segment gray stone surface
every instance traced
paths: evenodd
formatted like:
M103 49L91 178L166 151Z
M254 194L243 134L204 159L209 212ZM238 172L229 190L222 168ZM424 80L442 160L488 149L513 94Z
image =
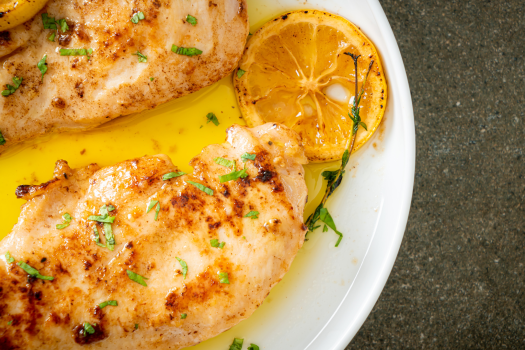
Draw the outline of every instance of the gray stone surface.
M416 124L417 156L414 194L406 233L396 262L386 286L372 312L347 349L525 349L525 144L524 106L525 98L525 0L493 1L457 1L380 0L398 41L405 64L411 89Z

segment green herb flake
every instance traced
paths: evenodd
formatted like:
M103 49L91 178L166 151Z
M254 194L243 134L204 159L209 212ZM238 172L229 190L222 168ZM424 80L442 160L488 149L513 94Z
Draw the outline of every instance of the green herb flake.
M46 73L48 69L46 61L47 57L47 55L44 55L42 59L37 63L37 66L40 71L42 75L42 81L43 81L45 73Z
M143 12L141 11L139 11L132 16L131 21L132 23L137 24L138 24L139 20L144 20L145 18L145 16Z
M2 133L0 131L0 145L4 145L6 142L6 141Z
M236 338L234 338L233 342L230 347L229 350L241 350L242 348L244 339Z
M146 63L147 61L147 56L143 54L138 51L136 53L132 53L132 55L134 55L138 56L138 61L141 63Z
M256 345L252 343L247 349L248 350L260 350L259 346Z
M158 215L160 211L160 202L157 200L151 200L147 208L147 213L148 213L155 207L156 207L154 219L156 222L158 219Z
M160 203L159 203L156 209L154 219L156 221L158 221L158 217L161 207L160 208Z
M84 332L88 334L93 334L95 333L95 329L93 327L89 322L85 322L84 325Z
M46 13L42 13L42 15L41 15L44 28L45 29L51 29L56 30L57 28L55 18L49 17L50 16Z
M69 226L72 219L71 215L68 213L64 213L62 217L64 221L62 224L58 224L56 225L56 229L63 229Z
M1 94L2 94L2 96L6 97L10 95L15 93L15 92L20 86L23 80L23 78L20 78L15 76L15 77L12 78L13 84L14 85L6 84L6 90L3 90Z
M184 279L185 279L188 271L188 267L186 262L183 260L177 257L176 258L179 262L182 268L183 278Z
M343 235L341 232L337 231L336 226L333 220L333 219L326 208L321 208L320 212L319 219L323 222L335 232L339 237L335 245L335 247L339 247L338 246L341 241L343 237Z
M100 309L102 309L107 306L109 305L112 306L118 306L118 302L115 300L111 300L103 302L102 303L98 305Z
M211 239L210 242L211 246L215 248L219 247L219 240L217 239Z
M130 270L126 270L127 274L129 278L130 279L135 282L142 285L143 286L147 287L145 280L149 279L148 278L141 276Z
M115 216L110 216L107 214L103 215L92 215L88 217L88 220L95 221L103 223L113 223L115 219Z
M227 242L222 242L219 244L219 248L222 249L223 249L226 243Z
M186 18L186 21L192 25L192 26L196 26L197 22L197 19L194 17L188 14Z
M9 326L11 326L13 322L13 320L11 320L6 324Z
M239 68L237 71L237 76L239 80L240 78L247 72Z
M101 243L100 242L100 237L99 232L96 226L93 226L94 234L94 240L95 242L98 246L106 248L106 245Z
M256 154L252 154L245 152L247 153L242 154L241 157L242 161L245 162L249 160L255 160L256 156Z
M220 124L215 114L213 113L209 113L206 115L207 121L207 123L209 123L211 122L217 126Z
M258 219L258 215L261 214L257 211L251 211L244 216L245 218Z
M138 329L139 327L139 325L137 324L135 324L135 329Z
M28 274L39 279L46 280L50 280L50 281L54 279L54 277L46 276L41 275L38 270L35 269L29 265L24 262L20 262L20 261L16 264L20 267Z
M179 177L186 174L187 173L181 172L171 172L164 175L163 174L162 180L166 181L173 178Z
M90 49L80 48L72 48L70 49L60 49L59 52L61 56L88 56L92 54L93 50L94 49L88 48Z
M186 319L187 318L187 314L186 313L182 313L181 315L181 319Z
M214 194L214 191L211 189L201 184L192 181L188 181L186 182L194 186L200 190L206 193L211 196Z
M180 55L191 56L199 55L203 53L204 52L196 48L187 48L176 46L177 45L172 45L171 51L175 53Z
M10 263L14 263L15 260L11 255L9 251L7 251L5 255L7 263L12 264Z
M248 176L246 168L241 170L237 171L234 171L228 174L219 176L220 183L222 183L239 179L240 178L245 178Z
M150 77L150 81L154 81L155 78L154 77Z
M64 33L69 30L69 27L66 20L64 19L58 19L60 20L56 21L56 25L57 23L59 27L62 32Z
M218 157L214 159L214 161L215 163L223 166L226 167L230 168L234 168L236 163L235 161L228 160L224 158L220 157Z
M104 223L104 232L106 240L106 245L109 250L113 251L116 243L114 233L113 235L112 227L110 223Z
M219 282L223 284L230 284L229 277L227 272L220 272L220 271L218 272L219 278Z
M56 41L55 40L56 34L55 32L50 33L52 34L46 39L52 42Z

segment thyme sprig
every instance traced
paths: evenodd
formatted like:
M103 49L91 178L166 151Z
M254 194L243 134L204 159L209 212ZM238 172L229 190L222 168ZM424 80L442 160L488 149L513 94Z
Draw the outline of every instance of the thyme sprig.
M370 62L367 73L361 87L361 91L358 91L358 59L361 55L355 55L349 52L343 53L353 58L355 69L355 94L352 107L348 116L353 123L351 136L347 142L346 148L343 154L341 165L336 171L325 171L321 174L327 181L327 187L324 196L314 212L308 218L305 224L310 232L321 226L315 224L320 220L333 229L339 236L335 246L337 247L341 241L343 237L342 233L336 230L335 225L332 218L325 207L326 200L332 195L336 188L340 185L353 148L355 143L357 132L360 126L367 130L367 126L361 119L359 105L363 96L366 83L368 77L374 62L373 60Z

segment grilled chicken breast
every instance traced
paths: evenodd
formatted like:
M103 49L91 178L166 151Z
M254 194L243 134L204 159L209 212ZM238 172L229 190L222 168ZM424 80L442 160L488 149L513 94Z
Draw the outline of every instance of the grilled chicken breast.
M306 228L303 224L303 211L307 194L302 164L307 161L296 133L283 126L268 124L252 129L239 126L230 127L226 144L208 146L189 163L194 167L194 173L163 180L164 174L180 172L165 155L147 156L100 169L96 164L72 171L65 161L58 161L53 180L39 186L19 186L17 195L28 200L14 229L0 244L0 349L179 349L199 343L228 329L251 315L286 272L304 240ZM236 170L220 164L218 157L235 162L238 170L245 168L248 176L221 183L218 177ZM108 250L107 225L114 235L114 250ZM103 223L98 221L114 216L114 223ZM98 306L112 299L119 305ZM99 232L99 246L96 242L94 228ZM25 264L36 269L39 275L28 269ZM104 205L109 215L100 212ZM246 158L245 152L256 156Z
M0 149L0 153L9 146L45 133L65 131L79 131L94 127L117 117L141 111L198 90L217 81L232 72L240 58L248 35L248 18L245 0L144 0L130 1L108 0L79 1L73 0L50 0L46 7L30 21L0 34L0 86L13 85L13 77L23 78L20 88L7 97L0 96L0 131L7 142ZM60 49L93 49L92 53L82 56L61 56ZM172 52L172 45L182 48L196 48L203 53L191 56ZM45 29L42 16L43 12L56 21L49 24L57 29ZM47 69L44 75L37 65L44 56ZM196 19L194 25L187 21L189 15Z

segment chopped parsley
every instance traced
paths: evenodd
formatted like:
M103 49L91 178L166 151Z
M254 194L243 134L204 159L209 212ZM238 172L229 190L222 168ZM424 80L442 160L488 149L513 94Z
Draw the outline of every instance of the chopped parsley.
M55 40L56 34L57 33L53 32L51 34L47 39L52 42L56 41Z
M207 123L213 122L213 125L214 123L217 127L220 124L215 114L213 113L209 113L206 115L207 121Z
M218 157L214 159L214 161L215 163L229 168L234 168L236 163L235 161L228 160L224 158L220 157Z
M11 264L12 263L16 260L11 256L11 255L9 251L7 251L5 255L7 263Z
M135 324L135 329L138 329L139 327L139 325L137 324Z
M206 193L211 196L214 194L214 191L211 189L201 184L191 181L186 181L197 188L202 191Z
M144 63L147 62L147 56L143 54L138 51L137 52L132 54L132 55L136 55L138 56L138 60L140 63Z
M240 156L244 163L245 162L249 160L255 160L256 156L256 154L251 154L246 152Z
M248 350L260 350L259 346L256 345L252 343L247 349Z
M130 279L135 282L142 285L143 286L147 287L145 280L149 279L148 278L141 276L130 270L126 270L127 274L129 278Z
M183 260L177 257L176 258L179 262L182 268L183 278L184 279L185 279L188 271L188 267L186 262Z
M42 74L42 82L44 78L44 75L47 71L48 69L46 61L47 57L47 55L44 55L42 59L38 62L37 66L40 71Z
M245 71L239 68L237 71L237 77L240 79L245 73Z
M55 22L59 25L59 27L63 33L64 33L69 30L69 27L66 20L64 19L59 19L59 20Z
M113 251L115 244L115 238L112 229L111 223L114 223L115 217L108 214L116 208L111 205L108 206L104 205L100 208L98 216L94 215L88 217L88 220L104 223L104 232L106 240L106 244L107 248ZM104 246L99 244L96 239L98 232L95 227L95 241L97 245Z
M219 278L219 282L223 284L230 284L227 272L220 272L220 271L218 272Z
M42 20L44 28L44 29L48 29L57 30L59 27L62 32L65 32L69 30L69 27L66 20L64 19L59 19L58 21L53 17L49 17L48 13L43 13L42 16ZM50 40L53 41L55 40Z
M84 325L84 332L88 334L93 334L95 333L95 329L93 327L89 322L85 322ZM96 324L95 325L96 327Z
M72 48L70 49L60 49L59 52L61 56L88 56L92 54L93 50L92 48L87 49L83 48L78 49Z
M109 216L108 213L103 214L105 215L92 215L88 217L88 220L95 221L103 223L113 223L115 219L115 216ZM101 208L100 212L102 212L103 209Z
M154 219L156 222L158 219L158 215L160 211L160 202L157 200L151 200L147 208L147 213L148 213L155 207L156 207Z
M144 20L145 18L145 16L143 12L141 11L139 11L132 16L131 21L132 23L137 24L138 24L139 20Z
M62 224L58 224L56 225L56 229L63 229L69 226L72 219L71 215L68 213L64 213L62 217L64 221Z
M197 22L197 19L194 17L188 14L186 18L186 21L192 25L192 26L196 26Z
M162 180L166 181L173 178L179 177L186 174L187 173L181 172L171 172L164 175L163 174Z
M11 320L6 324L9 326L11 326L13 322L13 320Z
M6 97L10 95L15 93L15 92L20 86L23 80L23 78L20 78L15 76L15 77L12 78L13 84L13 85L6 84L6 90L3 90L1 94L2 94L2 96Z
M44 28L45 29L51 29L56 30L57 28L55 18L49 17L47 13L42 13L42 15L41 15Z
M257 211L251 211L244 216L245 218L258 219L259 212Z
M182 313L181 315L181 319L186 319L187 318L187 314L186 313Z
M335 245L337 248L343 238L343 234L336 229L336 226L332 218L327 209L323 207L323 208L320 209L319 215L319 219L323 222L335 232L335 233L340 236Z
M38 270L35 269L29 265L24 262L20 262L20 261L16 264L20 267L28 274L39 279L46 280L50 280L50 281L54 279L54 277L46 276L41 275Z
M210 241L210 245L215 248L218 248L223 249L226 243L227 242L221 242L220 244L218 239L211 239Z
M154 77L150 77L150 81L153 81L155 78Z
M106 247L106 245L101 243L100 240L100 236L98 230L96 226L93 226L94 234L94 240L97 245L101 247Z
M109 305L114 306L118 306L118 302L115 300L111 300L103 302L102 303L98 305L100 309L102 309L107 306Z
M229 181L236 180L240 178L246 178L248 175L246 169L241 169L243 170L235 171L234 171L228 174L219 176L220 183L228 182Z
M242 348L244 339L236 338L234 338L234 340L229 349L230 350L241 350Z
M204 52L196 48L190 47L192 48L187 48L181 47L174 45L172 45L171 51L177 54L181 55L190 56L199 55L203 53Z
M0 131L0 145L4 145L6 142L6 141L2 133Z

